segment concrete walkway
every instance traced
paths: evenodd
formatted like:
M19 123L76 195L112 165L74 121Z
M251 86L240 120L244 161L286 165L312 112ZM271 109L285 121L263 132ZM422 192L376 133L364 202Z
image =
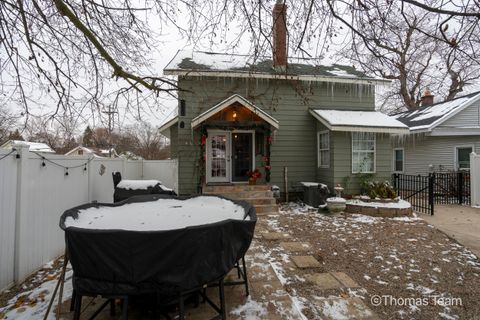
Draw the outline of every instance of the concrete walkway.
M465 206L455 205L435 205L435 212L433 216L427 215L421 215L422 218L462 244L471 250L478 257L480 257L480 209Z

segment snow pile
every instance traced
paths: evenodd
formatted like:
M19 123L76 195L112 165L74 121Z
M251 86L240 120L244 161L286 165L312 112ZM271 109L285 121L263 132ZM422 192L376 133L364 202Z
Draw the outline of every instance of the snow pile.
M357 222L362 223L373 224L381 221L381 218L358 214L353 214L347 219Z
M326 188L328 187L324 184L315 182L301 182L299 183L306 187L318 187L324 189L322 188Z
M391 208L402 209L406 209L411 207L410 203L406 201L401 199L397 202L366 202L356 199L351 200L347 201L347 204L351 205L367 207L382 208Z
M347 202L346 199L339 197L331 197L326 199L327 203L345 203Z
M241 317L243 319L249 320L260 319L267 317L267 310L264 304L256 301L252 300L251 296L248 296L247 301L245 304L235 307L230 313L233 315Z
M69 216L65 221L65 227L75 227L89 229L105 229L139 231L170 230L184 228L190 226L209 224L229 219L243 220L245 215L245 210L240 206L235 204L231 201L215 197L197 197L185 200L169 199L160 199L156 201L126 204L121 206L113 207L106 207L90 208L79 211L78 219L74 219Z
M155 180L121 180L119 184L118 183L117 188L128 190L145 190L149 188L149 187L153 187L157 185L157 184L161 184L161 181Z

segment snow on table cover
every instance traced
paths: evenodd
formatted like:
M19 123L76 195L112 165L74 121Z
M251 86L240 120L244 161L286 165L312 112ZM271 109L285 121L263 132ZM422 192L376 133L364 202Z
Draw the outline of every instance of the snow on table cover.
M117 188L119 188L127 190L145 190L149 188L147 187L153 187L157 185L157 184L161 184L161 181L155 180L121 180L119 184L118 183Z
M191 226L201 225L213 223L229 219L244 220L245 212L244 208L228 200L215 197L198 197L185 200L169 199L161 199L149 202L132 203L114 207L93 207L79 211L78 218L68 217L65 220L65 227L75 227L87 229L143 231L154 231L179 229ZM251 219L247 216L246 220Z

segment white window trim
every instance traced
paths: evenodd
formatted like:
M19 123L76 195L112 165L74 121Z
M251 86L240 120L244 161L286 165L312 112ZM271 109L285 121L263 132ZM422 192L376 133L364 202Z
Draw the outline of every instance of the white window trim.
M352 174L364 173L368 174L372 173L376 173L376 134L372 133L374 138L373 141L374 141L374 145L373 154L374 154L373 161L373 171L365 171L361 172L357 171L354 171L353 164L353 153L354 155L353 145L354 135L356 134L360 134L360 132L352 132L351 135L351 170ZM355 152L372 152L372 150L358 150Z
M463 148L472 148L472 152L475 152L475 145L473 144L465 144L463 145L456 145L454 148L454 169L455 171L462 170L468 170L466 169L460 169L458 166L458 149Z
M317 134L317 167L320 168L330 168L330 131L328 130L324 130L322 131L318 131ZM323 134L327 134L328 140L328 148L326 149L320 149L320 135L322 135ZM328 164L321 164L320 161L321 163L320 151L328 151Z
M395 173L403 173L405 169L405 151L403 147L399 148L395 148L393 149L392 166L392 171ZM402 169L401 171L395 170L396 158L396 151L398 150L402 150Z

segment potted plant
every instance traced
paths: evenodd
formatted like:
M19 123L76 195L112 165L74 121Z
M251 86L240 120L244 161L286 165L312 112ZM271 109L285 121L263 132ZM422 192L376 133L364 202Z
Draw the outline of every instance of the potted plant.
M260 178L262 175L258 169L255 169L255 170L247 172L247 176L249 177L249 181L248 179L250 185L255 185L258 178Z

